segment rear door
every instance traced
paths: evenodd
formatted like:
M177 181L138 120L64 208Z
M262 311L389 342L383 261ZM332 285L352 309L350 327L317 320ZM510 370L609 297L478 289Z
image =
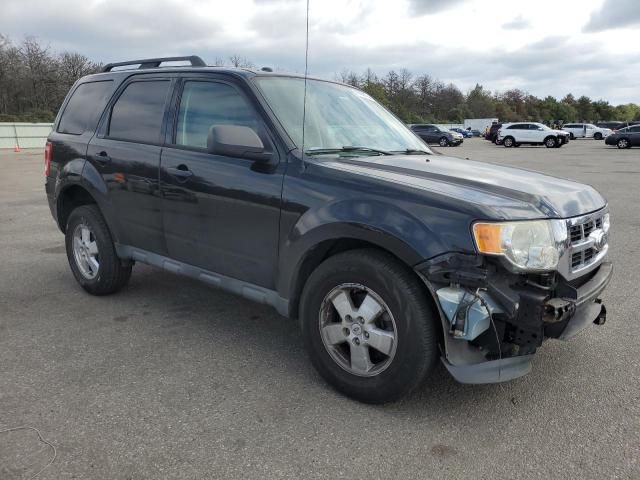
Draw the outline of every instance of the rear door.
M575 124L566 124L562 129L573 135L575 137L580 137L581 135L581 129L579 125Z
M516 143L526 143L532 140L528 130L528 124L517 124L508 127L507 130L510 135L514 137Z
M122 85L111 102L99 128L98 134L91 140L87 152L88 159L103 178L108 190L117 238L120 243L160 254L167 253L164 243L158 178L163 124L173 81L171 76L148 74L133 76Z
M164 216L163 220L169 256L184 263L264 287L273 289L277 257L282 185L286 162L279 162L274 140L263 121L257 102L233 80L223 77L197 76L182 79L178 87L173 116L173 126L161 157L161 184ZM261 138L266 148L274 152L274 164L267 165L248 159L216 155L207 152L207 138L210 126L223 124L245 126L255 130Z

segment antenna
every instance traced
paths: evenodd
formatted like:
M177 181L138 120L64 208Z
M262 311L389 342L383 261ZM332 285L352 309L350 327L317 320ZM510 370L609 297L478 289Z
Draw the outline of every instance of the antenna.
M306 0L306 35L305 58L304 85L303 103L302 134L301 158L304 159L305 130L306 116L306 103L307 87L308 65L309 37L309 6L310 0ZM304 160L303 162L303 169L304 167Z

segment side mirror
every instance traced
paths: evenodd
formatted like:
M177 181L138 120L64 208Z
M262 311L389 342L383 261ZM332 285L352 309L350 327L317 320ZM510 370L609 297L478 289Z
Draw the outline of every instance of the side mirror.
M209 131L207 139L207 151L212 154L253 160L265 162L270 160L272 156L271 152L266 152L263 142L254 130L246 126L232 125L212 125Z

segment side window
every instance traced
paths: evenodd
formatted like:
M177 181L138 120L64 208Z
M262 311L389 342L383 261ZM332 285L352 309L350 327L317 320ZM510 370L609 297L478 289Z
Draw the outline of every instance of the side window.
M640 133L640 126L636 126L629 128L629 131L635 133Z
M158 143L164 115L166 99L170 86L170 80L156 80L152 81L136 81L128 85L113 106L107 136L114 139L146 143Z
M84 83L76 88L65 108L60 120L57 131L61 133L80 135L88 129L93 129L109 98L112 92L113 86L113 80Z
M180 102L175 144L199 148L206 148L208 134L211 127L215 125L236 125L245 126L257 130L258 122L255 114L245 98L233 87L223 83L198 81L186 81L184 87Z

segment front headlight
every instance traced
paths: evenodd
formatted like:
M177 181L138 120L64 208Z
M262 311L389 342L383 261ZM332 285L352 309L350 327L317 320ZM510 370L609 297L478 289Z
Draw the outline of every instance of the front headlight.
M473 233L476 246L479 252L485 254L502 256L518 269L526 271L547 271L556 269L559 261L562 246L567 238L567 230L565 222L558 220L536 220L532 221L504 222L497 223L479 222L473 225Z

